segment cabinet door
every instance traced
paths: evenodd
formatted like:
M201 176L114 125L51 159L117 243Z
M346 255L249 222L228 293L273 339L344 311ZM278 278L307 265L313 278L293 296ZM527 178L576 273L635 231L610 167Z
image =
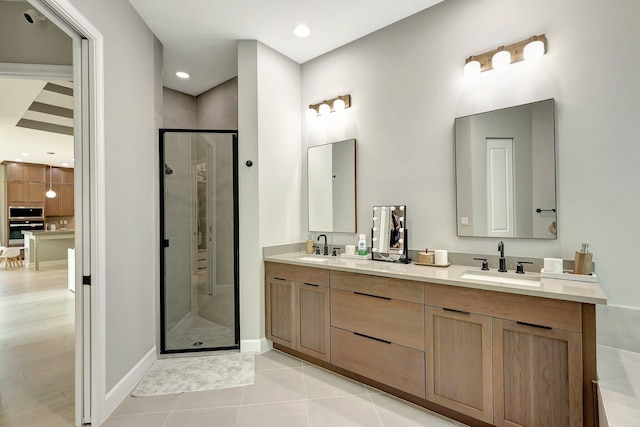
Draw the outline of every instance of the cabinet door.
M582 426L582 376L581 335L575 332L548 328L498 319L494 319L493 325L494 335L494 373L495 425L512 427L516 426L539 427L575 427Z
M46 198L45 194L47 190L46 186L44 182L39 183L35 183L27 182L26 185L26 201L32 203L45 203Z
M493 419L492 336L492 321L490 317L426 306L426 384L427 400L471 416L491 424Z
M48 217L56 216L60 216L60 198L61 194L60 189L61 186L58 184L52 184L50 188L56 192L56 198L45 198L45 216ZM47 186L47 191L49 188Z
M37 166L26 166L26 181L32 183L45 183L45 178L47 169L45 167Z
M295 318L294 314L295 300L295 282L276 278L267 278L265 295L266 305L266 336L274 342L295 349L294 330L294 326Z
M297 346L298 351L328 362L330 359L330 307L329 288L317 285L304 283L296 283L296 309L297 319L296 324Z
M62 184L73 185L74 183L74 169L64 168L60 170L60 183Z
M7 181L20 182L26 182L26 170L24 166L19 164L7 164L6 167Z
M60 185L60 216L74 216L74 185L64 185Z
M7 200L10 206L14 202L22 203L26 201L26 183L22 182L17 182L7 182Z

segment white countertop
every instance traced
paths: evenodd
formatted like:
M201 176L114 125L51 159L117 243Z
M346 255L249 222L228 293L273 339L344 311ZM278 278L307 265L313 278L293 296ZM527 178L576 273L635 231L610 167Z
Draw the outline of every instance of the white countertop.
M519 285L486 281L461 279L461 276L467 273L481 272L481 267L454 265L444 268L368 260L346 259L339 257L311 255L301 252L296 252L264 257L264 261L288 264L373 275L385 277L421 281L432 283L516 294L594 304L607 304L607 299L599 284L595 283L546 278L541 278L539 273L525 273L524 277L535 277L541 280L539 285ZM303 257L325 259L327 260L322 262L302 260ZM493 275L498 276L502 274L492 269ZM511 271L504 276L515 277Z
M40 236L50 236L55 235L72 234L72 235L76 232L72 229L58 229L56 230L41 230L33 231L23 230L22 233L23 235Z

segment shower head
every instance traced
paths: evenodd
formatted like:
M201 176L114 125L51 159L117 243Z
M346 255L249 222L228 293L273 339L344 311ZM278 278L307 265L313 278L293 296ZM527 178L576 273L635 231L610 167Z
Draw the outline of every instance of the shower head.
M173 171L165 162L165 167L164 171L166 175L170 175L174 172Z

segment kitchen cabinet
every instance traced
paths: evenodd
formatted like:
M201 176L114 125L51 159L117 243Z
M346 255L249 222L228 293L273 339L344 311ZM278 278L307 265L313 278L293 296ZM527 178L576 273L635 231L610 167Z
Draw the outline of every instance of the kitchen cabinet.
M577 427L583 425L582 397L582 379L581 338L579 333L542 326L520 323L494 318L494 347L495 425L509 427L521 426L536 427Z
M51 171L51 181L49 181L49 175L46 176L46 188L45 192L50 188L57 193L55 198L46 198L45 203L45 214L47 217L70 216L74 216L74 200L73 169L67 168L60 168L54 167Z
M266 306L265 310L266 336L274 342L325 361L330 361L329 304L329 271L320 269L265 263L266 286L265 293Z
M6 164L6 171L7 199L8 205L35 204L40 204L45 202L45 171L46 169L44 165L30 165L11 163Z
M426 306L426 341L427 345L426 358L427 399L441 405L489 423L493 420L492 321L490 317L438 307Z

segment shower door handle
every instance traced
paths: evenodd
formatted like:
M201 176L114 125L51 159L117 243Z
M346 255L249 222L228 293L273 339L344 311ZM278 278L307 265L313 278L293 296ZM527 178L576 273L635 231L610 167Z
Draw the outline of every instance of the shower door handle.
M169 246L169 239L164 239L163 243L163 247L166 248L170 247Z

